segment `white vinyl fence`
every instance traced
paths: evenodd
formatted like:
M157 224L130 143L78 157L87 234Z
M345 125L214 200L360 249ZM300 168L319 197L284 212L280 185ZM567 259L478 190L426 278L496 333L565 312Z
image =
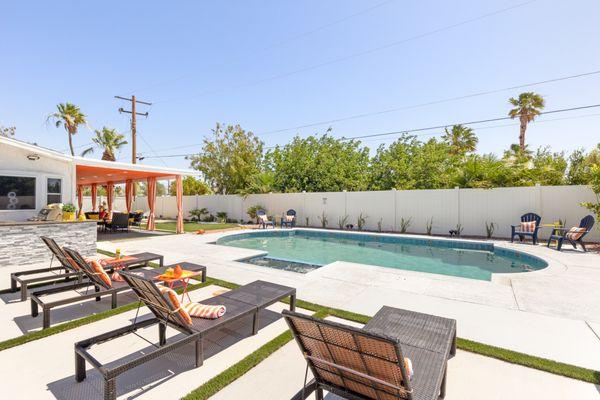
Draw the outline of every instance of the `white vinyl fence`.
M324 214L330 228L338 228L339 222L347 215L347 224L357 225L357 219L361 214L366 217L365 230L378 230L379 222L383 231L399 231L402 218L411 220L407 231L413 233L425 233L428 221L432 221L432 234L446 234L460 224L463 229L463 235L486 236L485 222L494 222L497 226L494 237L509 237L510 225L518 222L521 215L527 212L535 212L542 216L542 223L551 223L560 219L565 220L568 227L576 225L589 211L580 205L581 202L596 201L594 194L588 186L534 186L486 189L398 190L359 192L280 193L251 195L245 198L235 195L183 196L184 217L189 217L189 211L195 208L207 208L210 213L227 212L228 218L244 221L250 220L246 210L253 205L262 205L270 216L281 215L290 208L297 211L299 225L317 227L321 227L321 219ZM161 218L175 218L177 212L175 196L156 197L156 215ZM134 209L148 210L147 198L138 196L134 204ZM115 198L115 209L125 209L125 203L123 198ZM596 241L600 240L600 231L596 230L587 237ZM90 198L85 198L84 209L90 209ZM544 229L541 236L546 237L550 230Z

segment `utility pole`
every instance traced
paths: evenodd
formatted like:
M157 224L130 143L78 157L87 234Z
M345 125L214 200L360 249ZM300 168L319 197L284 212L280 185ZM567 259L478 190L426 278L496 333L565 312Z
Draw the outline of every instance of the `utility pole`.
M119 96L115 96L115 98L132 102L131 103L131 110L126 110L122 107L117 110L121 113L126 113L131 114L131 126L132 148L132 162L134 165L137 161L136 142L136 116L138 115L147 117L149 112L141 113L136 112L136 103L147 105L151 105L153 103L136 100L136 97L132 94L131 98L127 98Z

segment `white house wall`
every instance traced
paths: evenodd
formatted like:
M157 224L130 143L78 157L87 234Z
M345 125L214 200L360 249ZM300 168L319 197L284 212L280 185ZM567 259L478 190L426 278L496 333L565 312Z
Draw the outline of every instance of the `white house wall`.
M27 156L33 154L33 152L22 149L2 143L0 146L0 175L36 177L36 210L0 210L0 221L22 221L34 216L47 204L47 178L58 178L62 179L62 203L76 203L75 198L75 188L73 184L75 171L73 164L69 161L56 159L39 153L39 159L34 161L28 159Z

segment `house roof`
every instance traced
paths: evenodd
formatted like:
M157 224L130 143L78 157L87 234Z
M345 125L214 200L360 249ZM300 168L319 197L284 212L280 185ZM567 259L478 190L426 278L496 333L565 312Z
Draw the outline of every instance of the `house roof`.
M151 177L155 177L164 179L173 178L178 175L189 176L197 176L201 174L197 171L157 166L108 161L69 155L47 148L15 139L0 136L0 143L5 144L28 151L34 154L73 163L77 167L77 184L105 183L109 181L116 183L124 182L128 179L139 180Z

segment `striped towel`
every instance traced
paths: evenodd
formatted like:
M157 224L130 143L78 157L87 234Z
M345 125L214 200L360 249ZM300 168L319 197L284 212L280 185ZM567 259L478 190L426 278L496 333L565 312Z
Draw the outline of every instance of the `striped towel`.
M583 236L583 234L587 232L587 228L581 228L573 227L567 232L565 236L569 239L573 240L577 240Z
M188 303L182 306L183 309L188 312L189 315L193 317L209 319L216 319L222 317L226 311L226 307L222 305L207 305L191 302L193 303Z

